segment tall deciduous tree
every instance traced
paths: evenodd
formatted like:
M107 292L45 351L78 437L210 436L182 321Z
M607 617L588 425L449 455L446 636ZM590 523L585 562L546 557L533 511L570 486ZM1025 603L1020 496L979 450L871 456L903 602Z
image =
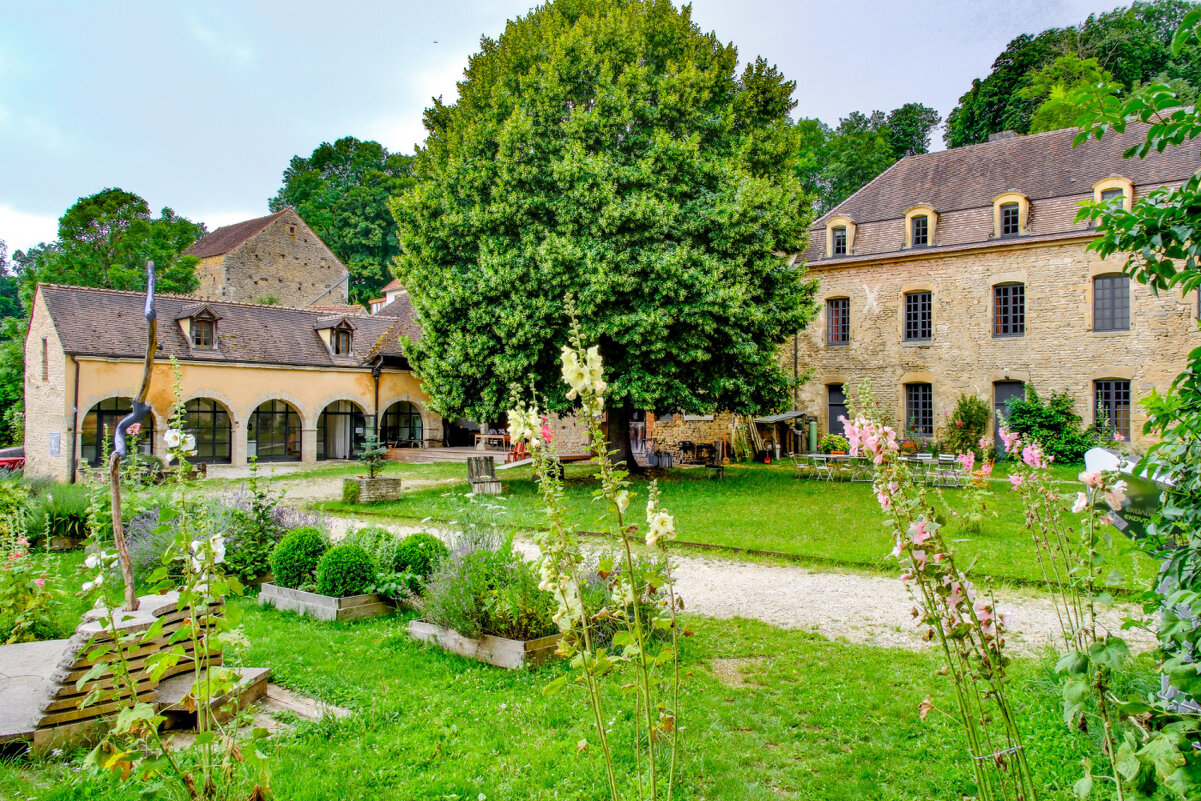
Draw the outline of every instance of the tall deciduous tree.
M564 296L574 295L586 340L597 342L613 376L607 395L610 439L629 464L629 415L638 409L703 413L721 409L770 410L787 403L791 378L777 359L781 344L813 318L815 286L790 259L805 243L809 204L794 173L799 142L787 117L793 85L759 59L736 75L737 51L694 25L690 11L660 0L557 0L509 23L499 39L486 38L469 63L456 105L437 103L425 113L428 141L414 161L418 185L392 204L402 239L396 274L410 290L424 336L408 352L440 412L489 422L501 416L514 389L534 388L551 411L568 411L559 376L559 348L568 341Z
M1026 86L1017 92L1020 98L1041 102L1031 118L1029 133L1037 133L1071 127L1087 109L1073 102L1074 91L1082 87L1107 87L1103 90L1115 95L1118 89L1113 83L1113 76L1101 67L1095 58L1083 59L1073 53L1057 58L1031 75Z
M347 267L351 274L350 295L352 301L362 303L376 296L389 279L389 266L399 252L394 222L387 206L389 198L399 195L412 184L411 156L391 153L379 143L346 136L332 143L323 143L308 157L294 156L283 175L283 185L268 205L274 212L291 205Z

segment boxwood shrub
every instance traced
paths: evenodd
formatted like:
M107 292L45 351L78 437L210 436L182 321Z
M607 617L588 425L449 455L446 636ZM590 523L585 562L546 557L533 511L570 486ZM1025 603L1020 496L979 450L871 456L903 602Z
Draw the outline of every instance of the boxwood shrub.
M298 589L311 586L315 583L318 566L330 546L324 532L315 527L299 527L291 531L275 546L270 559L276 585L284 587Z
M361 547L352 543L345 543L332 548L322 556L317 566L316 583L318 593L334 597L346 597L364 593L374 584L375 574L373 563L366 551Z

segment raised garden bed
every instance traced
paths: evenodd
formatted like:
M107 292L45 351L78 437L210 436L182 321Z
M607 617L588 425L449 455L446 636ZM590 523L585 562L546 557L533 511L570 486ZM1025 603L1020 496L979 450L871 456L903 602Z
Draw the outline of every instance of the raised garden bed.
M372 593L343 597L336 597L284 587L265 582L261 586L258 598L261 604L267 604L286 611L292 611L322 620L347 621L386 615L392 611L394 605L384 596Z
M396 500L403 495L402 479L398 477L381 477L371 478L359 476L343 479L343 503L367 503Z
M423 621L415 620L408 623L407 633L416 640L435 644L446 650L461 656L508 669L517 669L541 664L555 657L555 650L560 638L560 634L524 641L486 635L476 638L465 637L452 629L445 628Z

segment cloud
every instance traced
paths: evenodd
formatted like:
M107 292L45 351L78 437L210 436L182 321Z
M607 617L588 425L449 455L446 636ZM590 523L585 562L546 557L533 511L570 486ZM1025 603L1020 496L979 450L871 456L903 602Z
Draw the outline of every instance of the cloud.
M379 142L393 152L412 153L416 144L422 144L428 135L423 124L423 110L432 105L432 98L441 97L444 103L449 104L456 102L458 95L457 83L463 79L467 55L451 57L441 65L427 65L422 69L414 71L407 81L405 112L381 116L365 121L361 135Z
M203 20L194 13L189 13L186 19L189 30L200 43L220 60L236 67L249 68L256 64L257 58L254 48L240 33L227 26L218 26L207 20Z
M56 216L38 215L25 213L6 205L0 205L0 239L6 242L10 255L17 250L24 250L41 243L54 240L57 236L58 220Z

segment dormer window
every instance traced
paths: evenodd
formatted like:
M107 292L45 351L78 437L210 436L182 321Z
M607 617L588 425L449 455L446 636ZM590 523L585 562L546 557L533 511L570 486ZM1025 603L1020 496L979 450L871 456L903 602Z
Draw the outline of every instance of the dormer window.
M928 204L923 203L912 206L905 211L905 235L904 248L931 246L935 244L936 230L938 216L933 207Z
M847 251L847 232L845 226L838 226L833 229L833 234L832 255L846 255Z
M841 215L828 220L826 224L827 235L826 250L827 257L835 257L853 255L854 251L855 223L848 218Z
M191 342L193 347L198 348L210 349L213 347L214 339L215 324L212 320L204 319L193 319L191 326Z
M1028 231L1028 223L1030 212L1030 203L1028 198L1020 192L1011 191L1002 194L994 198L994 238L1006 238L1026 235Z
M1128 210L1132 208L1133 184L1129 179L1116 175L1109 176L1093 185L1094 201L1099 202L1109 202Z
M339 356L350 356L352 352L352 336L350 330L341 329L337 329L332 332L332 342L334 355Z
M1000 208L1001 220L1001 236L1012 236L1020 234L1020 224L1019 205L1015 202L1011 203L1002 204Z
M911 221L911 240L913 246L925 246L929 244L928 237L928 217L924 215L913 217Z
M220 317L210 305L202 302L188 305L182 308L177 319L185 339L193 352L201 352L208 351L217 352L219 344L217 334L217 327Z

